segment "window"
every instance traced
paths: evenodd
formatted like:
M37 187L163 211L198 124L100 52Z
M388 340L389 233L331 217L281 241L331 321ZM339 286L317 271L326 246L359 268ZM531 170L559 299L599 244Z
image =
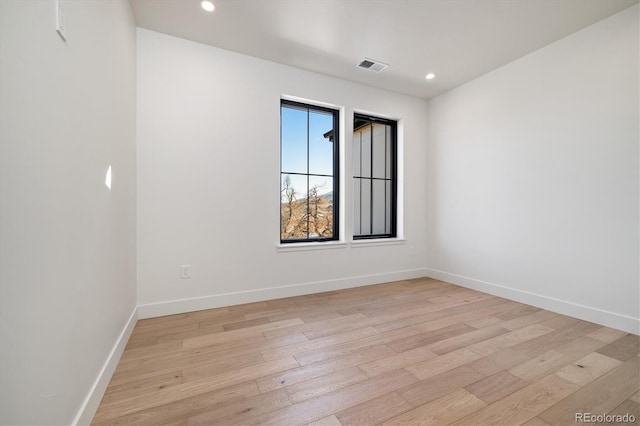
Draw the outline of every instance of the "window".
M354 239L379 238L389 238L396 237L397 185L396 186L397 125L395 121L387 120L359 114L354 114L354 131L353 135L354 163Z
M338 211L339 190L338 155L339 151L338 130L339 114L337 110L285 100L281 100L281 222L280 237L281 243L337 240L339 235L338 228Z

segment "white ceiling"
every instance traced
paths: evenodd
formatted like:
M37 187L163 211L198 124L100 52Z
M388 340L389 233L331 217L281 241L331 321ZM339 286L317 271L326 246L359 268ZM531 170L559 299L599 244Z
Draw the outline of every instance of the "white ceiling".
M200 0L130 0L137 25L144 28L269 60L427 99L466 82L637 3L639 0L213 0L217 10L210 14L200 8ZM388 68L379 74L357 68L356 64L366 56L389 64ZM438 76L429 82L423 78L428 71Z

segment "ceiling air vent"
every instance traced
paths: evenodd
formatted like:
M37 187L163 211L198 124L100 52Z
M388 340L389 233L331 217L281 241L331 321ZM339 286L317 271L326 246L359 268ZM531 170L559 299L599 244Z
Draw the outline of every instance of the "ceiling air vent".
M361 62L359 62L357 66L361 68L376 72L380 72L389 66L388 65L379 61L368 58L364 58Z

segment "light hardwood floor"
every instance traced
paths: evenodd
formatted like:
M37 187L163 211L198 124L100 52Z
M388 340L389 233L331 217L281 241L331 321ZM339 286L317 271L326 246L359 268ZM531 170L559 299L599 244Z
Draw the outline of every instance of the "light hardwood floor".
M138 322L92 424L170 425L385 425L408 424L441 425L573 425L575 413L632 415L640 419L640 337L432 279L425 278L142 320Z

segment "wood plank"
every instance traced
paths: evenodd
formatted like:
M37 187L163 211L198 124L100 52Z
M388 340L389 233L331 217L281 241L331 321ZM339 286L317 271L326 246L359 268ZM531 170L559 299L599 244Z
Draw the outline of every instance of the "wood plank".
M423 380L436 375L460 366L480 358L481 356L469 350L463 348L458 350L424 361L405 367L405 369L415 376L418 380Z
M506 328L511 330L515 330L531 325L540 323L557 317L558 314L549 311L543 310L539 310L539 311L526 315L514 318L503 322L499 324L501 327ZM543 326L545 324L540 324Z
M470 393L463 389L457 391L414 409L391 419L382 424L386 426L397 425L414 425L418 424L429 425L437 425L448 424L472 413L486 406L486 404Z
M229 358L218 359L207 354L210 359L208 362L198 363L196 367L185 368L182 373L183 381L187 382L200 379L204 377L209 377L225 373L229 371L247 369L257 365L264 365L265 361L261 357L260 353L252 353L241 356ZM297 363L291 366L298 367ZM278 362L277 361L269 361L271 362Z
M298 318L302 319L305 324L310 324L310 323L343 317L346 316L336 311L328 312L322 312L310 313L300 316L299 314Z
M181 333L196 330L200 328L198 323L186 323L181 325L173 326L168 325L172 323L167 323L167 327L162 327L150 329L143 331L134 330L132 334L132 339L141 339L166 335L170 334Z
M553 329L537 324L533 324L512 331L503 333L491 338L475 343L467 344L467 349L471 350L481 355L486 356L494 353L517 345L527 341L544 335L554 331Z
M222 324L223 331L230 331L245 328L252 327L258 325L266 324L270 322L268 318L263 317L253 318L253 319L234 322Z
M164 369L160 371L154 371L145 373L125 374L114 375L111 380L109 386L124 388L136 386L137 383L148 381L152 382L156 381L158 377L163 377L173 374L182 376L181 366L173 369Z
M184 332L175 332L170 334L166 334L158 336L157 341L159 343L163 343L170 342L178 340L181 341L187 338L194 337L198 337L206 335L211 335L224 332L221 325L211 325L205 327L201 326L195 330Z
M132 335L129 339L125 348L126 349L138 349L156 345L158 342L158 337L145 337L141 338L137 336Z
M579 338L598 329L597 325L583 321L576 320L564 327L560 328L555 331L530 340L526 341L515 346L513 348L529 356L533 357L544 353L559 346L570 343ZM546 327L555 328L547 321L540 323Z
M526 304L518 303L515 308L503 313L494 316L504 321L508 321L517 318L529 315L540 311L540 309Z
M217 318L221 318L226 321L226 319L231 317L235 317L234 315L233 307L222 307L188 312L183 314L188 318L194 321L199 322L210 320ZM241 305L246 307L244 312L249 312L247 305Z
M418 333L417 329L409 328L394 330L359 339L351 342L347 342L325 348L321 351L312 351L294 355L296 359L301 365L307 365L337 357L342 356L373 346L384 344L399 339L414 335Z
M336 415L341 425L346 426L376 425L407 411L413 408L409 403L396 392L389 393L338 412Z
M623 362L603 355L597 352L594 352L568 365L556 372L558 376L572 383L583 386L587 384L620 365Z
M288 386L338 371L393 354L394 352L385 345L379 345L375 346L371 346L351 354L334 358L321 362L287 370L280 373L258 379L257 382L261 392L266 392Z
M499 298L495 298L479 302L473 304L479 306L467 307L469 309L463 309L465 306L459 306L443 310L437 315L432 315L432 317L414 326L425 332L431 331L473 320L506 311L512 308L515 302L506 301Z
M195 367L203 365L220 365L220 368L234 368L234 366L242 366L254 363L263 362L260 352L251 352L232 354L227 353L223 354L213 354L207 351L188 350L186 351L176 351L153 357L151 357L120 363L118 373L113 375L116 377L123 375L129 375L133 372L138 375L150 372L158 372L162 370L173 370L177 368L184 368L185 364Z
M547 320L540 323L545 326L553 328L557 330L558 329L565 328L577 325L580 323L580 320L572 317L560 315Z
M607 327L602 327L586 335L589 337L607 343L611 343L626 335L627 333L623 331L618 330Z
M498 372L524 363L530 360L529 357L517 351L507 348L469 363L467 365L482 374L488 376Z
M614 409L607 414L613 417L610 421L595 423L598 425L627 425L635 423L638 424L640 417L640 404L629 399L624 401ZM630 420L635 418L635 422Z
M545 410L575 392L578 386L568 382L552 374L515 392L455 423L456 426L499 425L516 425L524 423L537 416ZM540 418L546 421L545 417Z
M340 312L334 311L328 311L326 305L300 307L291 302L292 306L282 309L283 312L272 315L268 317L271 322L275 322L285 320L298 318L305 322L307 320L312 321L323 317L328 314L343 316ZM329 319L328 317L323 319Z
M260 394L255 381L250 381L217 390L203 393L167 404L162 404L146 409L133 410L130 414L125 415L115 410L107 412L104 405L100 406L91 424L98 425L106 424L113 425L151 425L180 420L185 420L190 416L205 412L223 404L248 398Z
M640 352L640 337L632 334L627 334L599 350L597 351L601 354L624 362L639 354Z
M465 365L459 367L420 381L399 390L397 392L414 407L416 407L432 401L455 391L456 390L483 379L486 376Z
M225 404L207 412L194 416L189 417L187 423L190 426L197 426L201 425L206 426L217 424L225 424L227 419L233 418L233 422L239 422L248 421L254 418L263 416L277 409L289 406L292 404L287 395L283 390L277 390L266 394L262 394Z
M355 314L351 315L337 317L315 322L308 324L299 319L299 324L295 324L287 327L283 327L271 330L264 330L265 337L270 338L281 336L286 334L301 333L305 334L310 339L312 339L338 333L344 331L366 327L370 325L372 321L371 319L362 314Z
M446 308L433 304L426 303L414 308L405 310L391 309L386 309L376 315L370 315L370 320L369 325L374 326L379 332L387 332L410 326L419 322L421 318L427 317L432 318L438 316L435 312L440 312Z
M388 346L397 352L402 352L424 346L452 337L467 333L476 330L472 326L459 322L458 323L428 332L420 332L417 326L411 328L418 330L417 334L388 343Z
M438 308L437 304L428 301L427 299L431 293L423 292L415 292L411 294L403 294L404 297L378 297L370 302L365 304L360 304L351 308L343 308L338 312L345 313L355 310L362 313L370 317L375 317L392 314L398 314L401 312L412 312L412 315L426 312L430 312Z
M446 295L426 299L431 303L442 306L458 306L458 302L469 303L494 298L494 296L482 293L467 289L461 289Z
M211 346L202 348L188 349L166 354L157 359L153 358L150 363L139 369L124 371L119 366L111 381L112 386L123 385L155 377L159 375L179 372L182 376L182 370L185 364L196 366L206 364L212 360L218 359L222 360L259 354L260 349L267 349L289 344L295 342L306 341L306 336L299 334L269 340L263 339L258 342L252 342L252 338L244 342L240 341L229 342L223 346ZM166 364L161 361L166 359L165 355L171 357ZM197 362L192 359L192 355L196 357ZM147 362L151 360L143 360Z
M566 343L555 347L554 350L563 354L571 356L575 359L585 356L590 353L598 350L603 347L605 343L585 336L583 337L577 338L572 341Z
M184 322L186 324L197 324L199 328L203 329L224 331L223 330L221 323L226 322L231 322L241 320L243 319L241 315L237 314L219 312L215 315L208 312L208 315L190 316L197 313L187 313ZM202 321L205 319L213 318L216 317L219 319L216 321ZM203 311L199 311L202 313Z
M550 373L554 372L571 363L591 353L603 345L605 343L584 337L558 347L528 361L511 368L509 371L513 374L525 380L533 381Z
M136 324L136 327L140 327L143 328L155 325L160 327L164 327L166 323L178 323L182 320L189 317L190 313L183 313L179 314L168 315L152 318L139 319ZM217 309L228 311L228 308L219 308Z
M244 424L267 425L305 424L357 405L404 387L416 381L414 377L405 371L397 370L390 373L375 377L331 393L312 398L282 409L277 410L251 422Z
M523 424L522 426L550 426L549 424L543 421L537 417L534 417L534 418Z
M335 415L331 415L326 417L307 424L306 426L343 426L341 423Z
M467 386L464 388L488 405L528 385L530 383L502 370L501 372L495 374L473 384Z
M152 393L139 394L134 397L120 400L102 406L105 417L118 417L138 411L171 403L183 399L226 387L272 374L279 371L284 371L298 365L293 356L279 360L266 362L236 370L231 370L214 376L202 378L156 391Z
M501 324L501 327L506 328L500 323L504 323L504 321L496 317L492 316L485 316L480 318L466 321L463 323L477 329L496 325Z
M429 349L436 354L441 355L451 352L457 349L463 348L499 335L507 333L510 330L495 326L491 326L453 337L428 345Z
M157 356L161 356L166 353L176 352L182 349L182 341L172 341L141 347L131 347L127 345L120 359L120 363L142 358L153 358Z
M440 328L460 322L458 317L451 319L445 319L445 317L467 313L467 319L471 319L490 314L510 303L498 298L488 298L475 302L467 302L460 300L449 302L450 306L437 305L429 310L431 311L416 315L408 315L401 313L397 314L398 319L384 318L374 326L380 331L388 331L396 329L420 324L421 331L430 331L434 329ZM429 328L423 323L433 322L437 322L436 328ZM484 308L494 308L480 312L478 310ZM479 312L470 313L477 310Z
M346 342L351 342L365 337L369 337L380 333L372 327L365 327L363 328L349 331L311 340L306 340L302 342L280 347L273 349L262 351L262 355L265 360L272 360L289 355L295 355L303 353L316 351L319 349Z
M236 305L231 306L227 307L230 313L241 311L241 315L247 312L253 312L266 310L272 308L271 304L264 301L260 301L258 302L253 302L244 304ZM270 301L271 302L276 304L278 300Z
M601 377L582 387L572 395L544 411L538 417L552 425L561 425L574 421L574 413L606 413L612 410L637 391L640 381L639 373L640 367L640 358L634 357Z
M368 379L368 376L361 371L358 367L351 367L337 372L328 374L293 385L284 388L291 401L295 403L314 397L337 390L342 388Z
M249 328L220 333L211 334L183 340L183 348L197 348L219 344L224 344L233 340L243 340L250 337L264 337L262 334L273 330L288 329L304 323L299 319L290 319L256 326ZM291 335L296 333L287 333Z
M370 377L373 377L382 374L414 364L418 362L436 357L435 354L425 347L419 347L411 350L395 354L362 364L358 367L362 370Z
M565 366L572 361L572 357L566 355L553 350L547 352L526 362L509 369L509 372L523 380L534 381L558 370Z
M281 314L285 312L284 309L278 308L276 309L266 310L257 312L249 313L244 314L243 316L245 320L251 320L261 318L268 318L270 319L275 316Z
M348 315L356 313L361 313L369 317L373 317L392 314L407 311L418 312L424 310L429 312L437 308L437 305L426 300L429 293L425 292L414 292L410 295L404 294L405 297L388 297L388 295L384 295L374 298L363 299L355 303L344 304L335 311L343 315Z
M101 404L107 405L121 399L133 397L141 393L154 392L169 387L183 383L182 378L182 370L155 376L136 381L132 381L121 385L109 386L102 399Z
M447 287L445 288L453 287L457 287L454 285L434 278L426 277L421 277L405 280L402 285L406 287L410 287L411 288L415 287L424 288L424 287L429 288L434 288Z

